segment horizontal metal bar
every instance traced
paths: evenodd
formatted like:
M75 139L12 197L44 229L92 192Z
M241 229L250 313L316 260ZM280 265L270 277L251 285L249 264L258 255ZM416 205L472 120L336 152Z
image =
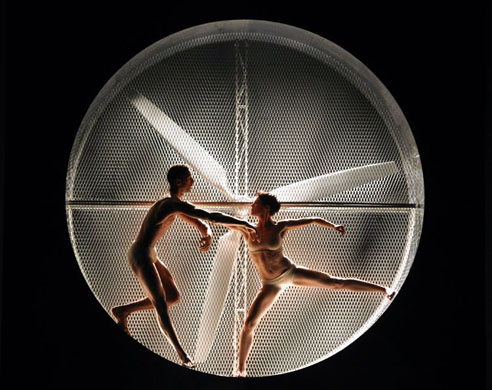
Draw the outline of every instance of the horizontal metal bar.
M423 208L423 205L400 203L356 203L334 202L281 202L281 208L310 207L338 208L342 207L355 208ZM65 203L71 206L147 206L151 206L156 202L146 201L107 201L109 200L102 201L80 200L70 200ZM192 202L195 206L204 207L231 207L246 208L251 206L251 202L232 202L226 201L224 202Z

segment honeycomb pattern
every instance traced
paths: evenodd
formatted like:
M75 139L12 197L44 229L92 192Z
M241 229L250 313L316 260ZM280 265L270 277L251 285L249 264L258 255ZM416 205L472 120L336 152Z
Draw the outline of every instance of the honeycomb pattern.
M66 192L68 225L75 254L85 279L105 310L143 298L143 293L126 260L127 253L149 206L133 206L132 202L152 202L167 194L166 172L173 164L185 162L130 102L129 97L137 91L157 106L209 153L225 170L229 188L234 188L236 171L247 177L249 197L259 190L268 191L312 178L372 164L394 162L396 172L363 185L318 197L319 205L282 208L277 219L316 215L346 226L347 235L342 237L330 230L314 225L288 233L284 242L284 253L297 264L341 277L357 278L400 289L409 271L417 250L423 218L424 189L419 157L410 129L397 105L361 64L326 40L322 46L307 32L278 36L273 24L251 23L255 31L241 30L227 22L214 29L200 30L160 41L133 59L110 80L93 102L77 133L68 167ZM248 376L269 376L296 370L331 356L352 342L369 328L388 307L388 302L378 294L288 287L261 321L248 362ZM199 232L178 219L156 247L159 256L170 269L182 294L181 303L169 310L185 351L194 352L206 292L210 279L219 238L228 231L224 227L212 226L215 238L209 253L198 252ZM208 359L196 367L201 371L229 377L233 371L234 288L230 287ZM236 166L236 145L235 46L238 41L247 53L248 115L248 142L239 139L240 145L247 145L248 169ZM153 352L178 364L176 354L159 329L152 310L135 313L130 317L129 329L134 338ZM194 174L195 186L187 201L224 202L230 200L198 174ZM261 284L253 264L248 261L247 304L252 302ZM208 209L238 215L238 208L215 206ZM322 207L321 202L339 202L358 206Z
M166 193L166 172L171 165L183 162L130 103L128 97L135 91L142 93L180 126L225 168L232 189L235 169L235 146L234 43L240 39L248 41L249 136L249 196L253 195L260 189L267 191L296 182L329 173L365 165L394 161L398 169L398 173L359 187L318 200L336 202L423 203L423 187L419 164L413 141L395 123L391 112L368 91L364 83L332 58L319 59L319 54L299 44L273 37L226 34L184 43L180 48L173 47L170 54L165 50L141 64L128 77L127 85L118 92L113 91L96 107L93 120L85 120L74 145L67 183L67 200L154 200ZM198 176L198 182L190 201L226 201L222 194ZM262 38L267 42L257 42L253 40Z
M409 269L410 263L406 261L409 243L417 239L418 231L413 222L421 211L414 209L297 208L280 210L278 218L298 218L315 215L343 224L348 231L344 238L331 230L312 225L286 234L284 242L285 254L298 265L325 272L333 276L357 278L399 289L403 282L401 274ZM331 355L372 324L386 308L387 302L379 294L289 287L263 319L257 331L249 362L248 374L252 376L264 376L290 371ZM142 290L127 264L126 252L132 242L145 215L147 207L123 207L69 206L67 210L70 217L73 242L82 271L92 290L108 313L111 307L144 298ZM160 258L170 269L182 294L182 302L170 309L180 340L186 350L194 352L205 294L219 237L227 232L226 228L212 225L215 240L210 252L202 253L196 249L200 233L178 219L156 248ZM207 361L198 365L200 371L226 376L232 373L232 345L233 293L228 294L215 340ZM152 310L133 314L130 318L129 328L135 338L149 349L171 361L178 362L175 352L160 332ZM254 266L248 263L248 305L253 300L261 284ZM216 210L231 213L232 209L220 208Z

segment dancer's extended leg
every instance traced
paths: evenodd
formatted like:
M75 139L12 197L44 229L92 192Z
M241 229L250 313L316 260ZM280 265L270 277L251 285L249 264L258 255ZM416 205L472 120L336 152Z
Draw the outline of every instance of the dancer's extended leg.
M363 281L356 279L335 278L325 273L299 267L294 270L293 284L297 286L313 287L348 290L353 291L370 291L382 293L390 300L394 297L395 293L392 289L368 282Z
M166 297L162 282L156 267L152 262L143 262L134 268L134 271L144 291L154 307L155 307L159 324L162 331L174 347L184 365L193 368L194 364L185 352L180 344L168 313L168 305L166 302Z
M239 353L239 371L238 375L242 377L246 376L246 361L252 346L254 332L260 320L276 300L280 294L282 290L280 287L272 285L265 285L260 290L250 307L240 336Z
M137 311L154 309L154 306L148 297L128 304L115 307L110 310L115 318L117 323L125 332L129 334L128 326L127 325L128 321L127 319L130 314ZM161 261L157 260L154 264L158 272L163 289L164 288L166 299L168 306L171 306L179 303L181 297L173 278L169 271Z

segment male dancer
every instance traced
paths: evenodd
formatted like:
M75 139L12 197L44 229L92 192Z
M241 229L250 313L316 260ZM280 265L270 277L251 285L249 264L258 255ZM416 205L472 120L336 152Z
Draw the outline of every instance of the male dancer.
M206 251L210 248L212 240L210 227L203 220L207 220L214 223L240 226L246 229L251 235L251 239L256 240L256 228L247 222L218 212L210 213L204 210L196 208L190 203L180 200L184 194L191 191L194 182L189 169L186 165L174 165L169 169L167 177L170 185L170 196L157 201L150 209L145 217L136 239L130 248L128 254L129 265L137 277L147 297L148 298L125 305L112 308L111 310L118 324L128 333L127 318L132 312L155 308L160 327L163 332L175 349L184 366L191 368L196 367L180 344L168 312L168 306L176 304L180 301L180 294L171 274L165 265L158 259L155 246L161 237L165 235L177 216L199 230L202 235L200 241L199 250Z

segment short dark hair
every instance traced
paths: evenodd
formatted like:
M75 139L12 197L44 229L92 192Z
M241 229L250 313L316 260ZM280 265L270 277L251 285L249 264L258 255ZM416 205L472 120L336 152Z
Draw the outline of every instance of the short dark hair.
M171 192L172 193L177 191L176 181L180 179L181 180L186 180L187 176L191 174L190 170L188 166L184 164L175 164L168 170L167 177L169 184L170 184Z
M258 191L256 195L264 205L270 206L270 210L269 214L273 216L274 214L278 212L281 206L281 205L277 198L273 195L263 191Z

